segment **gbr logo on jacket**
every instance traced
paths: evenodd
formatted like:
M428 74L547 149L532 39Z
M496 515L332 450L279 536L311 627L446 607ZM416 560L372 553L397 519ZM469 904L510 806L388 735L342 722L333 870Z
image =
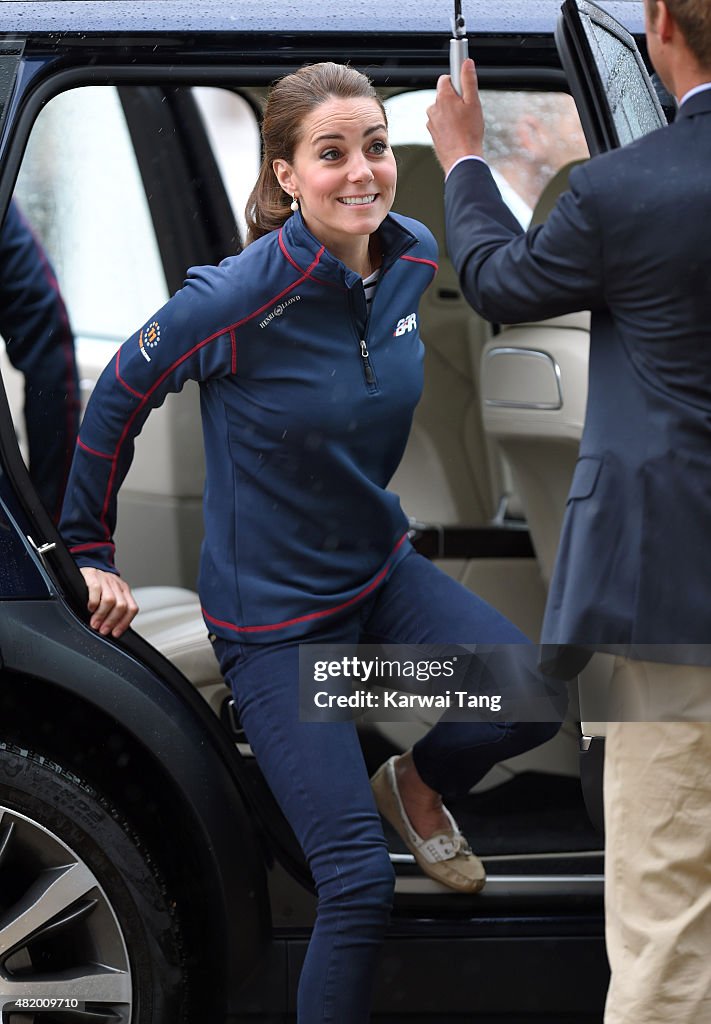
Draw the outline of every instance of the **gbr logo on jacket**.
M393 336L398 337L417 329L417 313L412 313L402 318L398 322L394 332L393 331Z

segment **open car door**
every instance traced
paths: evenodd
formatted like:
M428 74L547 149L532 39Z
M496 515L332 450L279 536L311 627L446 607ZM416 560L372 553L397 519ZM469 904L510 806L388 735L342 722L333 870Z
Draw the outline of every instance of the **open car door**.
M591 155L624 145L647 133L668 124L655 89L633 36L603 8L588 0L564 0L555 35L556 45L576 103Z

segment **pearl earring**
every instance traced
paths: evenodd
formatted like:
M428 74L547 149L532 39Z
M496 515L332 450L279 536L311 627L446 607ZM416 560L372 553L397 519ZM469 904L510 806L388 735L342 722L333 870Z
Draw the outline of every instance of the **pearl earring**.
M296 194L294 194L292 203L290 204L290 208L295 214L299 209L299 204L297 199Z

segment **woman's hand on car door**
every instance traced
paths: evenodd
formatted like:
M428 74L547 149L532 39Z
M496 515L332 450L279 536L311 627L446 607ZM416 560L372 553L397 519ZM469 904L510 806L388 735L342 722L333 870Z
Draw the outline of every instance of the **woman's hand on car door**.
M91 613L90 626L102 635L111 635L117 639L124 633L139 610L130 587L117 574L90 567L85 567L80 570L86 583L89 595L88 608Z

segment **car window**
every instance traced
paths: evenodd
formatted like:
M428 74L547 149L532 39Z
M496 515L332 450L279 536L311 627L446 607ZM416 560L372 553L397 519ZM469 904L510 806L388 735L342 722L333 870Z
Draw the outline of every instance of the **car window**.
M73 328L79 338L116 344L130 335L151 312L167 300L168 291L141 177L116 88L99 86L74 89L57 96L43 109L33 128L16 187L16 196L49 256L62 290Z
M573 98L566 93L505 90L488 90L481 93L486 121L485 154L505 200L524 227L528 226L532 211L545 187L557 171L567 163L587 157L588 151ZM395 148L416 143L430 145L431 141L426 125L426 109L435 99L435 90L420 90L391 96L385 103L389 121L391 143Z
M193 91L234 213L243 239L246 233L245 207L258 173L261 158L259 125L253 109L245 99L226 89L207 87L195 87Z

